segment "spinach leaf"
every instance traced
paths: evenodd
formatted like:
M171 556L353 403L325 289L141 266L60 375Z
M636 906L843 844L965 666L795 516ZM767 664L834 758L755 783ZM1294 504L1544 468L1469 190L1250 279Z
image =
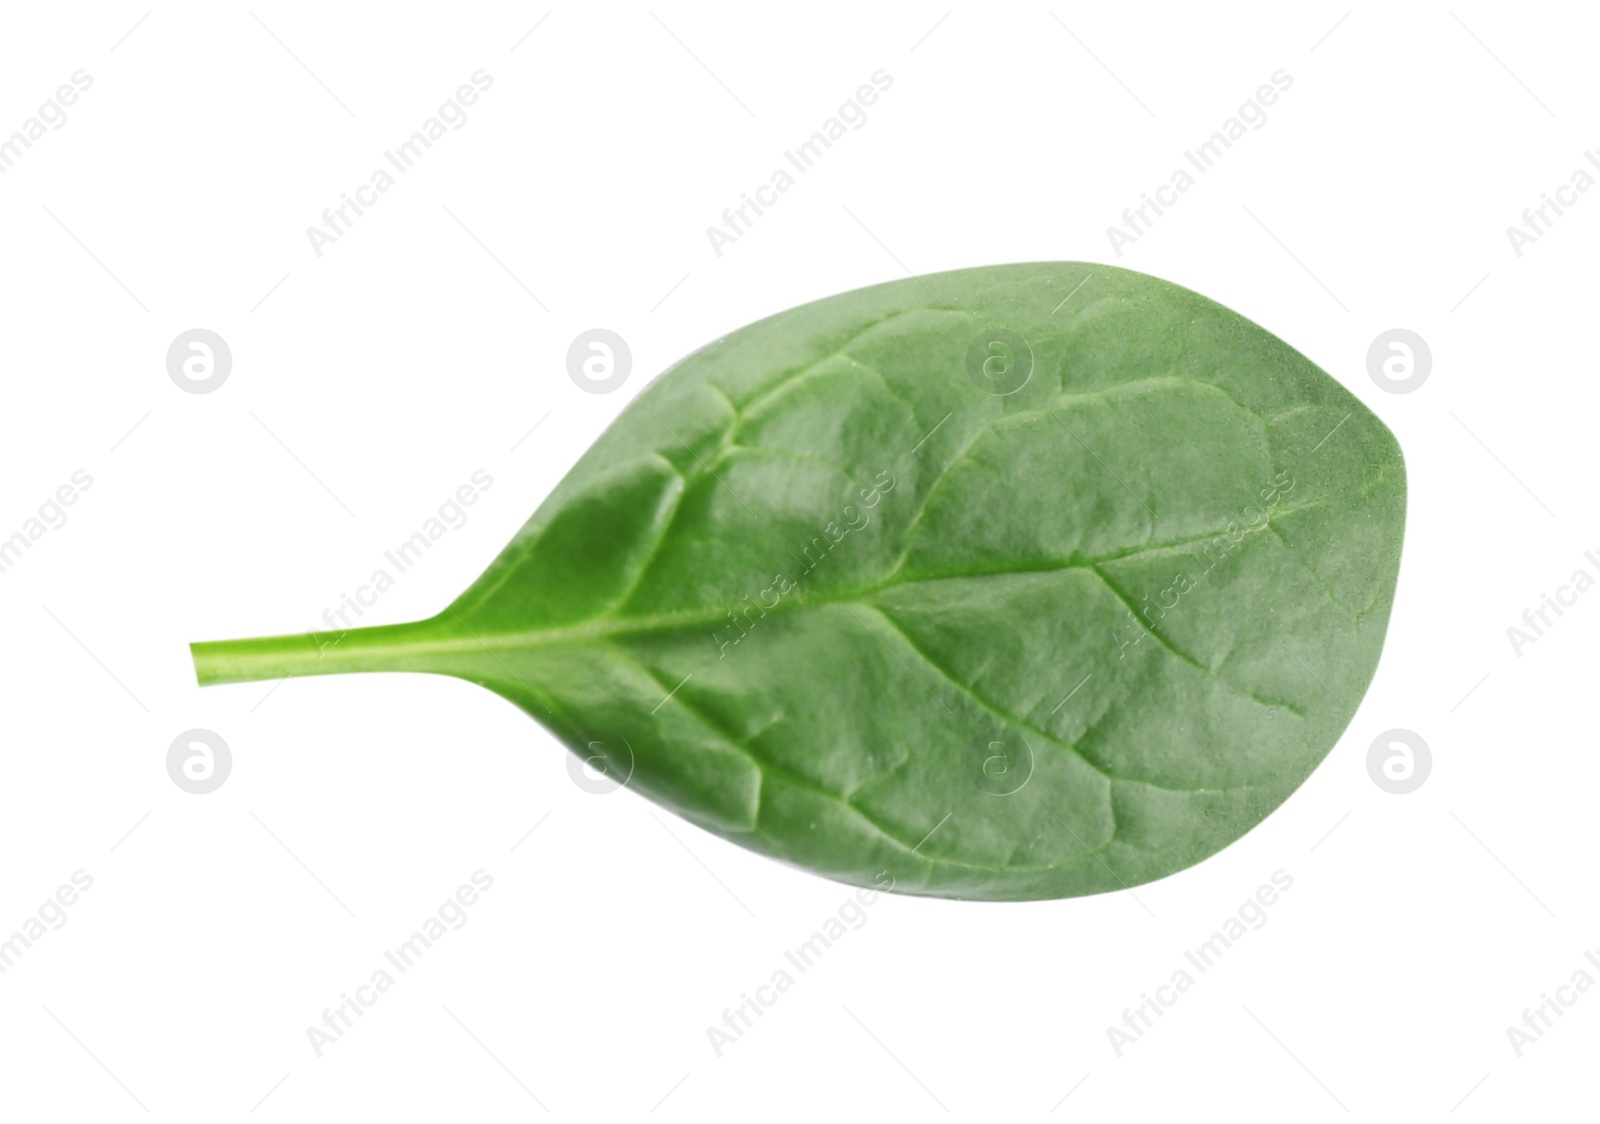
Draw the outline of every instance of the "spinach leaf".
M970 269L897 281L820 300L748 326L689 356L652 383L576 465L480 579L439 616L413 624L192 646L201 683L349 671L431 671L475 681L519 705L579 754L619 762L631 786L696 824L750 848L849 883L960 899L1037 899L1110 891L1161 877L1204 859L1251 829L1302 783L1343 732L1375 671L1389 614L1402 544L1405 490L1402 455L1392 434L1342 386L1280 340L1222 306L1168 282L1102 265L1041 263Z

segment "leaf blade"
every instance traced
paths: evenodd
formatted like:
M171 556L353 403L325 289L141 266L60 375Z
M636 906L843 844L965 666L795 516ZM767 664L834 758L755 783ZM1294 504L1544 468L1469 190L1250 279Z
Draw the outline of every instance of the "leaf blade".
M511 698L577 751L606 738L626 747L633 788L740 844L845 881L942 896L1016 899L1102 892L1164 876L1213 854L1260 821L1301 784L1344 731L1376 668L1395 586L1404 521L1404 464L1392 434L1345 389L1264 329L1186 289L1108 266L1041 263L957 271L844 293L752 324L686 358L646 388L537 511L510 546L443 615L370 640L339 640L329 670L424 669L468 678ZM305 663L306 645L281 644L252 664L234 649L196 649L212 677ZM972 367L1007 333L997 368L1015 387Z

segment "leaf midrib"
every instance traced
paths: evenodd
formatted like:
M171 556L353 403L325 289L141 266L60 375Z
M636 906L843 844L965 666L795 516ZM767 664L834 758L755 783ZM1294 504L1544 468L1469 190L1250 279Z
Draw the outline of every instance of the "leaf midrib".
M633 618L602 616L581 625L480 634L467 637L407 640L405 647L414 653L499 648L555 647L626 636L726 627L729 609ZM878 582L836 591L822 598L795 597L786 606L784 600L771 607L762 606L762 618L858 603L898 588L936 582L1059 572L1080 569L1093 572L1100 565L1136 556L1212 540L1228 533L1225 527L1162 543L1150 543L1093 557L1083 557L989 570L972 570L902 578L899 569ZM1326 501L1316 500L1284 508L1249 533L1272 528L1279 518L1324 506Z

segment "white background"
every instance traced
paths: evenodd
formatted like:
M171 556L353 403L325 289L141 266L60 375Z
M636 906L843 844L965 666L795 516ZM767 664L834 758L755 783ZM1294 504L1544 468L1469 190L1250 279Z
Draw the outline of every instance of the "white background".
M1596 950L1593 679L1600 593L1589 594L1518 656L1505 632L1600 548L1593 508L1594 272L1600 192L1588 194L1519 259L1504 232L1600 148L1592 81L1596 19L1578 5L970 5L600 5L346 6L12 5L0 24L0 134L16 128L80 67L94 85L0 180L5 396L0 421L0 538L81 468L94 484L0 581L6 772L0 802L0 936L21 924L78 868L95 884L0 981L0 1114L9 1119L530 1119L834 1119L1227 1118L1508 1120L1591 1102L1600 992L1587 993L1519 1059L1505 1033ZM1359 395L1400 437L1411 483L1405 552L1387 645L1370 694L1325 764L1275 815L1213 860L1133 893L1009 906L887 897L721 1058L705 1034L848 897L846 888L740 850L624 792L596 797L577 787L555 740L500 698L445 677L352 676L197 689L188 641L310 629L480 467L496 482L455 529L369 611L366 624L430 616L467 585L648 377L717 335L798 303L916 271L1046 259L1118 263L1198 289L1279 334ZM895 83L854 130L719 259L704 233L880 67ZM319 1059L305 1032L480 867L495 883L453 931ZM319 259L304 233L480 67L495 79L468 116ZM1280 68L1294 87L1148 234L1117 257L1105 232ZM1279 868L1294 888L1135 1045L1116 1055L1106 1033ZM233 747L233 774L210 796L184 793L166 775L168 743L193 726L216 730ZM567 344L597 325L629 340L635 370L617 393L585 394L566 375ZM185 394L164 369L168 343L195 326L221 333L235 360L220 391ZM1415 394L1388 394L1367 375L1367 345L1395 326L1428 340L1434 369ZM1372 739L1399 726L1427 740L1433 772L1411 796L1386 794L1367 775Z

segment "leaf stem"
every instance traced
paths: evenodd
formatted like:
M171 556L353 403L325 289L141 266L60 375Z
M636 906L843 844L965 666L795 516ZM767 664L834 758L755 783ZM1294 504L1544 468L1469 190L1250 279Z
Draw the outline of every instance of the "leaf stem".
M191 643L190 647L199 685L205 685L351 672L425 670L429 668L408 666L407 646L420 638L427 621L338 631L316 631L276 636Z

